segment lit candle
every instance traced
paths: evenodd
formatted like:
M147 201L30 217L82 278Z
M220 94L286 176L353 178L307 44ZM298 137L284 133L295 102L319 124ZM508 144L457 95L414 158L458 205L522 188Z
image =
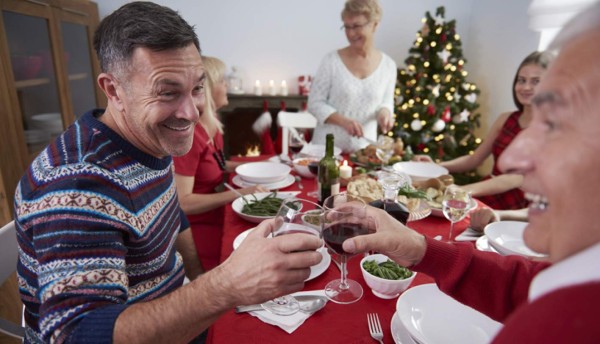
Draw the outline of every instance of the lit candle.
M285 80L284 79L281 83L281 92L280 92L282 96L287 96L288 94L288 89L287 84Z
M270 80L269 83L269 93L271 96L275 96L276 94L276 90L274 82L274 80Z
M256 80L254 88L254 91L255 95L259 96L262 95L262 88L259 80Z
M346 160L344 160L342 165L339 168L339 174L340 178L348 179L352 177L352 169L348 164Z

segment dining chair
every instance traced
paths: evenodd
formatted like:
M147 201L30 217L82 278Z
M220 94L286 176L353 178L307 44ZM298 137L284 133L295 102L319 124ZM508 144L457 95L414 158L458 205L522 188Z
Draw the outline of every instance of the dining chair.
M16 230L14 222L13 220L0 229L0 285L4 283L16 270L18 255L18 249L16 235ZM5 319L0 318L0 332L18 339L24 339L25 331L23 327Z
M281 145L282 149L281 156L288 156L289 152L289 135L291 135L291 131L295 131L296 128L301 129L314 129L317 125L317 119L311 114L307 112L294 112L280 111L277 116L277 120L278 124L282 129L282 137Z

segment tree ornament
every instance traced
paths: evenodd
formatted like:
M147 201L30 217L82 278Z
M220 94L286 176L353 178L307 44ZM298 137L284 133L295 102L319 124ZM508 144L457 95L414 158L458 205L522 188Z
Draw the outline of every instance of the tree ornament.
M435 115L435 107L433 105L429 105L427 108L427 113L432 116Z
M441 117L442 120L446 123L448 123L451 119L451 113L450 108L451 107L447 106L444 111Z
M445 127L445 123L442 119L438 119L433 125L432 127L432 131L437 132L441 132Z
M471 93L465 96L465 100L466 100L471 103L475 103L476 99L477 99L477 95L475 93Z
M469 118L470 114L470 112L465 109L458 115L460 121L457 123L467 122Z
M439 84L437 85L432 89L432 93L435 97L435 98L439 97L440 91L440 86Z
M420 120L418 119L414 119L411 123L411 129L414 131L420 131L422 129L422 125Z

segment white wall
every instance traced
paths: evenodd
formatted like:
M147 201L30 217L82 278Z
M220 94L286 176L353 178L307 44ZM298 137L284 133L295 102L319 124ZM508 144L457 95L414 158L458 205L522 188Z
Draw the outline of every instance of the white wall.
M340 14L344 0L332 0L156 0L156 2L178 10L187 21L196 26L203 53L219 57L229 66L236 65L242 77L246 91L250 93L255 80L260 79L264 86L271 78L279 84L281 80L287 80L291 93L297 93L297 75L314 74L322 57L326 52L343 47L347 44L344 32L338 29L342 25ZM415 38L415 34L422 26L421 20L427 10L434 16L437 6L445 5L447 20L456 19L458 32L463 40L463 53L467 61L465 69L470 73L469 81L475 82L483 91L479 100L484 121L483 135L486 130L488 121L492 120L501 112L513 109L510 87L515 70L522 58L537 47L539 35L529 29L527 11L530 1L518 0L380 0L383 8L383 19L376 35L376 46L394 59L400 68L404 65L404 60ZM98 4L101 18L128 1L125 0L100 0Z

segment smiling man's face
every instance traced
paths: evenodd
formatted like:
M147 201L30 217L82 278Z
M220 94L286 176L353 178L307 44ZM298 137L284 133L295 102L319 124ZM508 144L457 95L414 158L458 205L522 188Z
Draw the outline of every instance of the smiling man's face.
M125 135L127 140L143 151L157 157L163 157L167 155L179 156L188 152L192 144L194 128L204 107L204 77L202 61L198 51L194 45L190 45L184 48L156 52L145 48L136 48L131 59L132 69L124 74L128 79L120 83L117 90L123 93L122 98L121 130Z

